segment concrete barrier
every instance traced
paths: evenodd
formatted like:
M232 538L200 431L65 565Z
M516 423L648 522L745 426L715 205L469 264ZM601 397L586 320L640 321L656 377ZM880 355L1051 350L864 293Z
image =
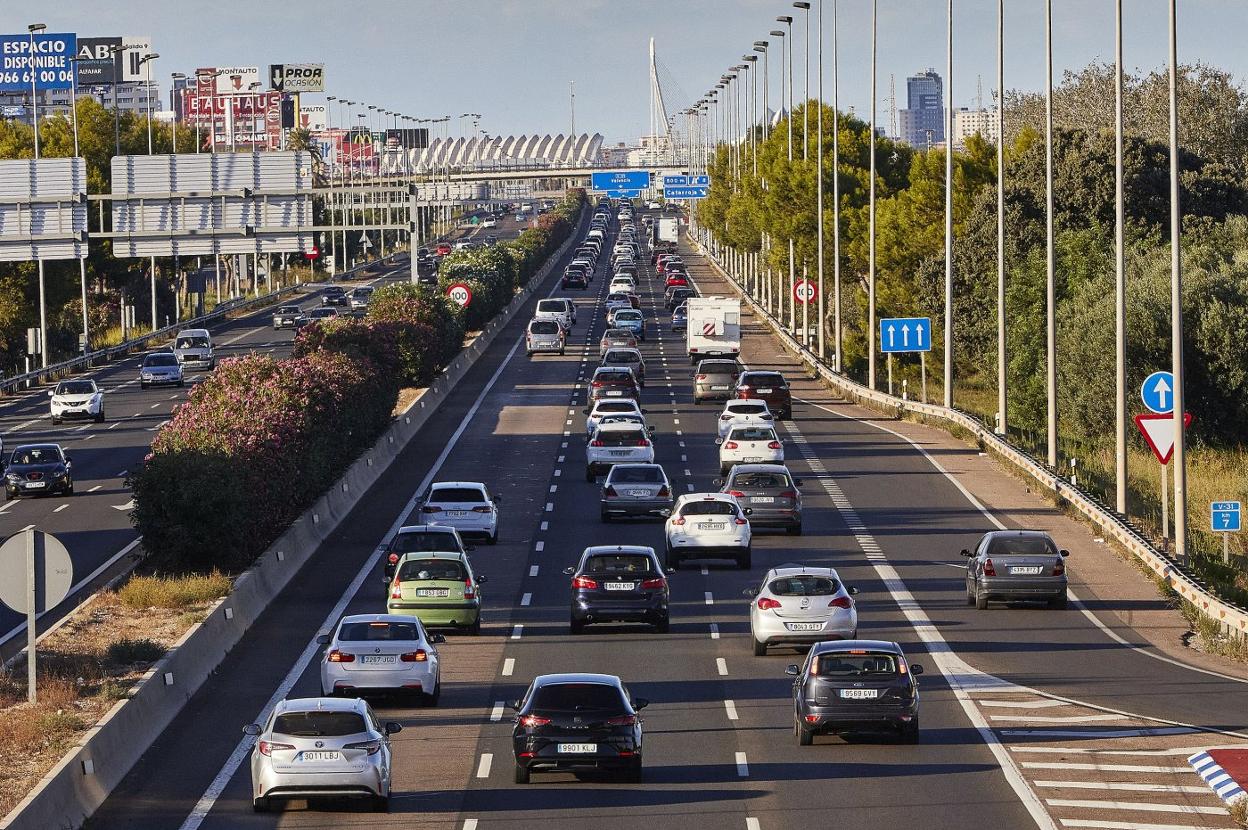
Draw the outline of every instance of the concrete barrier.
M412 403L359 459L235 581L231 594L214 605L202 622L189 629L162 660L153 666L130 691L128 698L118 702L0 823L0 830L45 830L80 827L149 748L261 614L364 495L435 412L526 301L536 292L582 233L588 211L583 211L576 229L521 292L473 339L421 396Z

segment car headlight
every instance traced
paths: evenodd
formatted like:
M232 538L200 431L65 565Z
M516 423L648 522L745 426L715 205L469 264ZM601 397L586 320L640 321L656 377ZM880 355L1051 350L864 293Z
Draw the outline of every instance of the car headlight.
M12 473L8 473L5 477L8 482L13 483L17 483L23 479L20 475Z
M141 378L145 380L150 380L154 378L151 372L145 372L147 371L141 373Z

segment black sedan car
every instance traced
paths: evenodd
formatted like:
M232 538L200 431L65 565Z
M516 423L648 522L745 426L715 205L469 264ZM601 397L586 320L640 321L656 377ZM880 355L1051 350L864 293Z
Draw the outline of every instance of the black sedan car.
M50 493L74 494L71 458L58 444L30 444L16 446L3 469L6 500L24 495L38 495Z
M592 546L585 550L577 566L568 568L564 572L571 577L570 632L579 635L588 624L602 622L639 622L652 624L660 634L669 631L669 589L666 576L653 549L648 546Z
M333 285L326 287L321 299L322 306L326 306L349 307L349 299L346 291L342 286Z
M588 282L585 270L573 270L571 269L562 276L561 287L564 289L575 289L586 290L588 287Z
M613 675L569 673L537 676L521 699L511 702L517 713L513 733L516 784L528 784L533 771L582 771L621 770L629 782L640 783L642 779L642 721L638 713L649 704L644 698L633 699L619 678Z
M794 730L801 746L811 745L816 734L882 732L898 736L905 743L919 743L919 691L915 677L923 672L922 665L909 663L897 643L877 640L842 640L817 643L810 650L804 664L787 666L786 673L793 676Z

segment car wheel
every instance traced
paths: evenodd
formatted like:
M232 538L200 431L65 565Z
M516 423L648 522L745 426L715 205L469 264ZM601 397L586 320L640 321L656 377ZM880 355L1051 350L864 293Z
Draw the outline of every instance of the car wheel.
M803 534L803 529L800 523L796 525L791 526L786 529L789 535L800 536Z
M67 485L64 491L65 495L74 495L74 486L71 480Z
M722 464L720 466L720 477L726 476L730 470L730 467Z
M566 355L565 354L565 350L564 349L560 349L559 351L559 355L562 356Z
M975 603L976 610L984 610L988 608L988 597L986 593L977 590L974 597Z
M637 761L625 770L624 779L627 783L633 783L635 784L642 783L644 777L643 772L643 767L641 763Z
M571 620L569 626L569 633L574 636L583 633L586 624L582 621L575 620Z
M966 591L966 602L967 606L974 606L976 603L976 599L974 591L968 587Z
M441 690L440 678L435 678L435 685L433 693L425 696L425 704L430 707L435 707L439 706Z
M765 656L767 653L767 644L759 641L751 636L753 647L753 652L754 656Z
M656 633L666 634L670 632L670 617L665 616L655 626Z
M703 399L696 397L695 396L694 401L695 406L697 406L701 404Z
M51 423L55 426L60 424L62 420L54 416L52 417L51 418Z
M268 799L264 797L259 797L257 798L253 798L253 811L257 813L267 813L270 809L270 805Z
M594 471L592 467L587 466L585 472L586 481L591 483L595 481L596 477Z
M516 763L514 774L514 780L516 784L526 784L530 783L530 770L526 767Z
M604 523L609 523L613 520L608 511L602 510L600 513L600 521Z
M664 565L665 569L674 571L679 569L680 558L670 546L666 549Z
M491 535L486 538L486 543L492 546L497 544L498 540L498 532L496 528L495 530Z
M146 382L141 381L140 385L142 390L143 388L144 390L148 388L148 383Z
M751 568L752 558L752 553L750 549L747 549L744 554L737 557L738 568L747 570Z
M373 812L390 813L390 797L388 796L376 796L373 800Z
M184 380L178 380L176 384L177 388L183 388L184 384Z
M812 746L814 734L812 730L808 729L799 721L795 723L795 730L798 740L799 746Z
M903 725L901 731L901 742L907 744L918 744L920 741L920 731L918 718L916 717L911 721Z
M468 628L468 633L473 636L479 636L481 633L481 618L479 612L477 617L474 621Z
M96 423L103 423L106 419L105 410L101 409L96 418Z
M532 357L534 353L530 350L526 350L526 356L530 358L532 358Z
M1064 609L1068 607L1068 596L1064 591L1063 593L1050 599L1048 604L1050 608L1059 609Z

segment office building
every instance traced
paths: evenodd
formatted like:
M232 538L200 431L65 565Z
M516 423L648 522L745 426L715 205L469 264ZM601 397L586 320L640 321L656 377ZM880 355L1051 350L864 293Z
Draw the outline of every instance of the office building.
M907 107L899 111L899 136L902 141L919 148L932 146L944 142L943 81L935 69L929 69L907 78Z

